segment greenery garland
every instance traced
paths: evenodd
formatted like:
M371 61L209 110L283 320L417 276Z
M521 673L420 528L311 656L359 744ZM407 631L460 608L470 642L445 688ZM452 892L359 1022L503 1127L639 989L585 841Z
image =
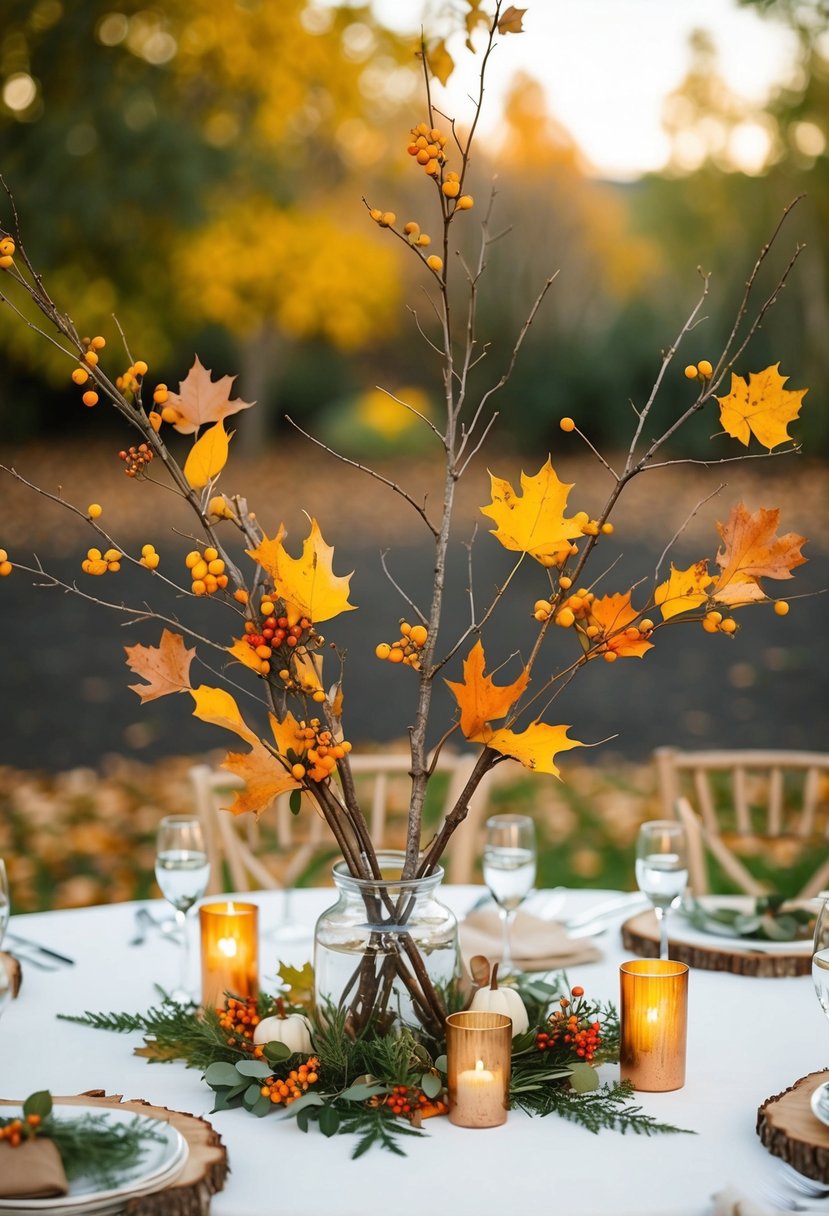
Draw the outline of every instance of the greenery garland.
M223 1008L198 1010L166 995L145 1013L108 1012L59 1017L100 1030L143 1033L145 1043L135 1051L152 1062L180 1061L201 1071L206 1084L215 1091L214 1111L242 1107L260 1118L278 1109L282 1117L293 1117L303 1132L315 1127L325 1135L350 1134L358 1137L352 1156L357 1158L376 1145L403 1156L399 1138L420 1134L424 1119L447 1112L445 1043L405 1027L384 1035L368 1030L353 1036L346 1027L347 1012L328 1006L321 1018L313 1008L313 974L309 965L299 970L283 964L279 970L284 994L242 998L227 993ZM627 1082L600 1084L596 1065L618 1061L619 1029L615 1006L588 1001L580 987L570 988L564 973L547 982L521 976L516 984L528 1013L531 1030L513 1039L510 1105L538 1117L555 1113L594 1132L607 1128L647 1135L684 1131L656 1120L631 1103L634 1088ZM313 1051L293 1053L282 1041L254 1044L255 1028L263 1018L300 1013L308 1019Z

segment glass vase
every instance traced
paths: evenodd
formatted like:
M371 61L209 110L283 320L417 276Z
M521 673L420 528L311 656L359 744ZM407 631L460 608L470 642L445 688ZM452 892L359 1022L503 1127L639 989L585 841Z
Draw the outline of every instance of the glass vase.
M377 854L382 879L355 879L342 860L332 867L338 898L319 918L315 927L314 958L317 1010L324 1019L336 1009L344 1013L348 1030L357 1034L369 1027L379 1034L403 1025L435 1037L443 1035L443 1021L461 973L461 966L456 916L437 898L444 871L438 867L429 877L401 880L403 853L390 851Z

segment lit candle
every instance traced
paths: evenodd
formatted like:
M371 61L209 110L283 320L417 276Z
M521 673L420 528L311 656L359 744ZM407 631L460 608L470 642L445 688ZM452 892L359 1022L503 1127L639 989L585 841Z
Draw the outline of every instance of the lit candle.
M631 1081L636 1090L654 1092L680 1089L685 1083L688 966L671 960L646 960L626 961L620 968L621 997L620 1004L620 1053L621 1077Z
M201 942L202 982L202 1005L216 1007L223 1004L223 995L226 991L243 998L258 992L258 910L256 904L233 902L202 905L199 910Z
M512 1022L506 1015L487 1012L468 1011L451 1015L446 1019L449 1120L460 1126L474 1128L497 1126L506 1121L511 1058Z

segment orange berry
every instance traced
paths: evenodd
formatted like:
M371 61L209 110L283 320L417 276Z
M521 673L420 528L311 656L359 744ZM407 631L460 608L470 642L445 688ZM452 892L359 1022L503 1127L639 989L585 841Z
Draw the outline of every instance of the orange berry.
M567 590L572 586L572 579L567 576L561 576L559 580L559 585L562 589Z
M142 360L138 360L134 365L133 370L136 375L143 377L148 372L148 366L146 362Z
M399 647L395 646L390 648L389 653L387 657L390 662L395 663L401 663L404 657L403 652Z
M451 181L447 180L441 185L442 193L448 198L453 199L457 197L460 191L460 184L456 181Z
M390 645L386 643L379 643L375 649L375 654L378 659L385 660L389 658L391 649Z
M555 623L560 626L566 628L572 626L575 620L575 615L570 608L564 608L555 616Z
M99 518L102 513L102 507L97 503L93 503L88 506L87 511L88 516L93 519Z
M106 345L106 340L102 335L97 335L91 339L89 344L92 350L102 350Z
M13 568L11 563L7 560L2 560L0 563L0 577L5 577L9 575Z
M428 247L431 243L431 237L425 233L421 233L414 242L415 245L419 247Z
M615 531L614 526L611 522L606 522L601 525L601 532L606 535L611 535Z
M379 220L380 227L392 227L396 221L396 213L389 211L382 213Z
M85 384L89 378L89 373L83 368L78 367L74 370L71 377L73 382L78 386Z
M603 659L607 662L611 663L616 661L618 657L617 652L610 650L603 652Z
M685 377L689 379L696 379L698 375L698 368L694 365L689 365L685 367L684 372Z
M83 357L85 362L90 366L96 366L99 361L97 353L93 350L87 350Z
M87 390L82 397L83 403L88 407L92 407L96 405L99 399L97 392L93 390Z
M416 646L421 647L425 644L428 636L428 632L425 626L419 624L412 627L409 634L410 639Z
M202 580L198 579L193 581L191 589L193 594L197 596L202 596L206 594L206 585Z
M160 430L162 423L162 417L157 411L150 411L148 415L148 419L153 429L156 433Z
M295 763L291 769L292 776L297 780L302 780L306 774L305 766L299 763Z
M571 417L567 416L560 419L559 425L561 430L568 433L573 431L576 427L574 421Z
M721 623L719 627L720 631L728 635L736 633L737 628L737 622L732 618L726 618Z
M237 588L233 594L234 599L241 604L247 604L249 599L248 592L243 588Z
M443 268L443 261L438 255L430 255L426 260L426 264L434 273L439 275Z
M456 206L456 210L462 210L471 209L474 205L474 198L470 195L464 195L457 199Z
M713 371L713 367L709 360L705 359L698 362L697 367L699 374L704 377L707 378L711 376Z
M375 222L380 223L382 216L382 211L376 208L374 208L369 211L370 218Z
M15 243L12 238L7 237L0 239L0 256L12 256L15 252L16 248Z
M774 611L776 615L781 616L787 615L789 611L789 604L783 600L777 600L774 605Z
M13 257L10 255L0 255L0 268L5 269L9 269L13 264Z
M408 221L403 227L403 234L417 236L420 232L420 227L418 223L414 221Z

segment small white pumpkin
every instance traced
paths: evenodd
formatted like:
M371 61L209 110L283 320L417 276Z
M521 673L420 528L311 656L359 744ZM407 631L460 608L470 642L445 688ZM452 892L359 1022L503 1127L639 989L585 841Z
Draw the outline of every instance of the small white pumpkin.
M507 987L499 989L497 981L497 964L493 967L490 986L481 988L475 993L470 1006L470 1010L499 1013L508 1016L512 1021L512 1037L525 1033L529 1027L529 1018L521 997L516 990Z
M276 1041L283 1043L292 1053L310 1054L313 1050L310 1032L310 1022L303 1014L290 1014L284 1017L272 1016L265 1018L255 1027L253 1040L254 1044L265 1044Z

